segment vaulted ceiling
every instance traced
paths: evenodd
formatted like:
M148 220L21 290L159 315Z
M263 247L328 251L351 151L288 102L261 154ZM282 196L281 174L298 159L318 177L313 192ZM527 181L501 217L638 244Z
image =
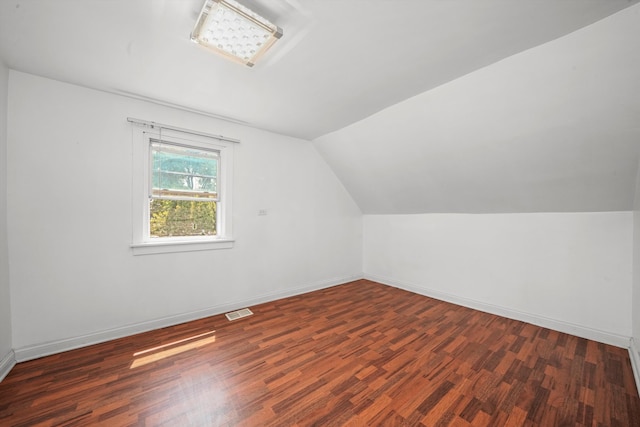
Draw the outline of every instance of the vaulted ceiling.
M243 2L284 29L284 36L253 69L232 63L191 42L188 38L204 0L3 0L0 4L0 57L10 68L66 82L167 104L314 141L365 213L566 211L627 210L633 201L639 141L640 9L636 0L401 0L247 0Z
M517 54L390 107L363 120L317 139L316 145L365 213L471 213L628 211L633 209L640 148L640 4L558 39Z

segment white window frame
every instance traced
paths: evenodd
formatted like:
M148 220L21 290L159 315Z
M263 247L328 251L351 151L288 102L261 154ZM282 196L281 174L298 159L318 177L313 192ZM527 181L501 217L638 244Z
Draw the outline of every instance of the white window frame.
M198 133L166 128L143 126L132 126L133 138L132 159L133 163L132 198L132 242L131 246L134 255L142 255L232 248L234 243L232 231L232 197L233 153L235 143ZM150 147L153 140L207 150L217 151L219 155L218 173L219 177L217 184L219 199L216 209L216 236L150 237L149 222L150 156Z

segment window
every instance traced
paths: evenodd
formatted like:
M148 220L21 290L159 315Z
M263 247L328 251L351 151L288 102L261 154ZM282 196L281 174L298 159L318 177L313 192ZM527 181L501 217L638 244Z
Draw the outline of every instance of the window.
M150 126L149 122L135 121L144 126L134 130L133 162L134 177L133 184L133 251L135 255L229 248L233 246L231 223L231 185L234 143L223 138L166 127Z
M151 238L195 236L215 236L217 232L217 212L218 194L217 190L219 155L219 151L171 144L155 139L150 141L151 169L149 200L150 206L149 232Z

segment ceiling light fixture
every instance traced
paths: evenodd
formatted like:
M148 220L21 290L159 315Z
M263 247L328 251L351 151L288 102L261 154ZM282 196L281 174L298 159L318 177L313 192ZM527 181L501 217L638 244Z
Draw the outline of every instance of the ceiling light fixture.
M191 35L191 40L235 61L251 66L283 35L283 30L249 9L233 0L206 0L193 31Z

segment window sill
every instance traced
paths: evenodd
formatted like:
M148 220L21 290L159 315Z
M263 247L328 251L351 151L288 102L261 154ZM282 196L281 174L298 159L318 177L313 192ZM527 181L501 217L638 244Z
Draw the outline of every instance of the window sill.
M133 255L146 255L198 251L225 249L233 248L234 244L234 240L229 238L225 239L207 240L168 240L153 242L149 242L132 244Z

